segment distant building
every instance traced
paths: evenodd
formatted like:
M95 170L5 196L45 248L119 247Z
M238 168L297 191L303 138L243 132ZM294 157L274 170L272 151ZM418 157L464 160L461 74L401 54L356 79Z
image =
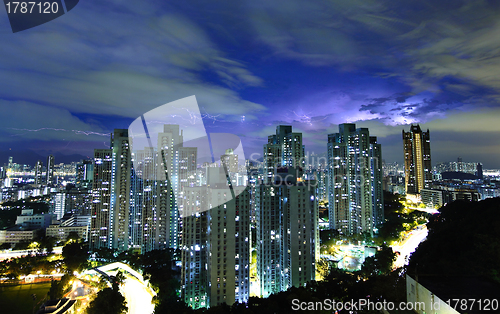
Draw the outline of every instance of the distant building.
M64 213L67 214L69 213L78 215L89 216L91 215L92 203L92 191L90 187L75 187L65 191L65 208Z
M479 190L481 197L482 200L489 198L500 197L500 188L498 187L484 186L486 187L480 187Z
M477 177L481 180L483 180L483 170L482 163L477 163L476 169L476 173L475 173Z
M456 159L458 160L457 161L451 162L443 162L436 164L435 168L436 172L440 173L447 172L460 172L472 174L476 174L477 173L477 169L478 163L476 162L464 162L460 157Z
M60 193L53 194L52 198L53 208L53 212L56 216L56 219L59 220L64 216L66 209L66 193L64 192L58 192Z
M234 154L233 150L232 149L228 149L224 155L221 155L220 161L221 163L221 167L226 167L228 172L234 173L238 172L238 155Z
M82 160L81 162L77 164L76 175L75 181L77 187L90 187L93 179L93 165L92 160Z
M444 205L457 200L478 201L482 199L481 195L478 191L471 189L467 190L463 189L454 190L450 189L447 190L443 189L422 189L420 194L422 203L423 203L428 207L434 208L438 208Z
M37 229L43 229L49 226L56 217L54 214L33 214L33 209L25 209L21 211L21 215L17 216L16 225L21 225L26 228Z
M420 191L421 195L421 199L422 203L426 205L429 208L439 208L444 205L444 203L443 190L431 189L423 189Z
M47 159L46 178L45 183L46 185L50 185L53 183L54 171L55 160L53 155L49 155Z
M421 189L429 187L432 182L432 173L429 129L427 132L423 132L418 124L416 125L411 125L409 132L402 131L404 148L405 182L405 186L406 194L414 195L419 194Z
M75 232L78 236L86 241L88 240L88 233L89 225L79 225L73 220L69 221L66 221L62 223L54 224L50 225L46 230L46 236L54 237L58 241L66 241L71 232Z
M21 226L16 226L4 230L0 230L0 244L7 243L11 244L15 244L21 242L31 242L34 238L36 234L36 229L26 229Z
M40 185L43 183L44 183L43 178L43 164L41 160L38 160L35 165L35 184Z

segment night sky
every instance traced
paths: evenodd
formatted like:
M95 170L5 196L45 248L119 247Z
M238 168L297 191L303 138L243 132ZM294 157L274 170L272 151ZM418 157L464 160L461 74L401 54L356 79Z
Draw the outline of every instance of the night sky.
M433 165L460 157L469 162L482 162L485 168L500 168L500 1L382 1L313 1L283 0L221 1L158 1L82 0L72 11L46 24L13 34L5 10L0 8L0 163L8 162L5 156L29 150L33 157L54 154L92 156L94 148L109 147L109 134L115 128L126 128L140 115L166 103L195 95L208 132L229 132L241 136L247 154L262 151L262 146L278 124L291 124L297 132L303 132L306 151L319 154L326 152L327 134L337 132L339 123L355 123L359 127L367 127L382 145L383 157L387 162L403 162L402 129L409 130L409 123L420 123L423 129L430 129Z

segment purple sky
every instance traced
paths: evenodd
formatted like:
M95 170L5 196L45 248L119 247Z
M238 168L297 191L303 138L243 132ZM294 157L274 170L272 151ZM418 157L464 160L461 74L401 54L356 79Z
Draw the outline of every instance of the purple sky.
M110 132L115 128L127 128L139 115L169 102L195 94L208 132L231 132L242 138L247 154L261 151L268 135L273 134L277 124L292 124L295 130L303 132L307 152L323 153L326 149L327 134L337 132L339 123L351 122L370 129L370 134L378 137L386 161L403 161L401 131L409 129L409 123L420 123L423 129L430 129L433 164L462 157L464 161L483 162L486 168L500 168L500 3L492 1L341 1L189 1L179 2L151 1L83 0L70 12L46 24L13 34L8 23L6 11L0 8L0 156L27 149L43 156L49 153L91 156L94 148L103 148L108 144Z

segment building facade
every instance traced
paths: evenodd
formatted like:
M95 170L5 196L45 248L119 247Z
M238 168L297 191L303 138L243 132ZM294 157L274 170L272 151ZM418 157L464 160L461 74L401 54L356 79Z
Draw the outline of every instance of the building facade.
M46 179L45 182L46 185L50 185L53 184L54 178L54 172L55 160L53 155L49 155L47 159Z
M267 297L271 294L286 290L292 286L297 287L315 279L315 269L316 261L319 257L319 229L317 196L314 182L308 181L304 182L283 182L279 184L265 184L257 186L256 201L257 257L257 276L259 284L260 296Z
M355 124L340 124L338 133L328 135L328 184L329 218L330 229L337 229L340 233L349 235L367 232L373 234L374 229L384 221L383 208L383 198L381 145L377 143L376 137L371 137L367 128L356 128Z
M250 195L246 187L233 187L229 190L221 175L221 183L213 183L208 186L192 187L186 187L183 201L185 210L182 220L183 229L181 250L183 267L181 276L182 294L183 300L194 309L214 306L224 303L231 305L236 302L242 303L248 301L250 285ZM212 207L215 203L220 205Z
M90 229L90 249L93 250L101 248L112 248L112 245L110 241L110 234L112 231L112 227L110 222L111 204L112 190L111 186L112 182L113 160L112 156L113 156L111 149L95 149L94 154L93 166L94 170L93 174L92 195L91 226Z
M299 173L299 178L305 166L305 154L304 147L302 144L302 133L292 132L292 126L283 125L279 125L276 130L276 134L268 136L268 143L264 145L263 156L263 160L265 176L265 183L270 183L274 182L275 170L281 167L294 167Z
M406 194L413 195L420 194L420 190L424 188L428 188L432 182L431 152L430 149L430 134L428 129L427 132L423 132L418 124L416 125L411 125L409 132L402 131L404 150L405 184L405 188Z

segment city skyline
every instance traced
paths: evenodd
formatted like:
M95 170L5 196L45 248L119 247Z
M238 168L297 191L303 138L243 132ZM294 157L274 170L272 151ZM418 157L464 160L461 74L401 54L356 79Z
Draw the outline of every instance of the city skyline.
M334 301L339 304L332 312L391 311L385 304L425 304L424 310L451 311L450 300L493 300L500 290L500 268L495 248L499 247L500 165L500 2L482 0L434 1L345 0L164 1L113 0L91 1L68 0L47 2L52 12L30 12L42 7L42 2L5 2L6 11L0 10L0 184L0 285L0 303L12 303L6 312L40 312L130 313L211 312L285 313L300 309L329 311L323 302ZM377 309L364 305L348 308L349 300L370 301Z
M327 135L337 130L340 123L355 123L359 127L368 128L384 148L383 157L387 162L403 162L400 132L414 122L432 131L431 147L434 164L461 158L469 162L482 162L485 168L500 168L498 138L500 127L496 122L499 111L500 88L496 69L500 66L497 56L500 4L486 2L437 4L429 1L416 1L395 5L388 2L289 2L225 4L167 4L135 2L121 3L104 1L97 3L81 3L67 14L51 22L13 35L6 17L0 20L0 35L5 48L0 54L6 61L1 69L2 77L0 132L0 157L37 154L45 161L48 155L54 155L56 161L65 155L91 157L94 149L109 147L109 134L116 128L127 128L133 120L142 114L166 103L193 95L197 97L207 132L231 132L240 137L247 153L261 152L262 141L279 125L289 125L304 135L303 142L307 152L326 153Z

